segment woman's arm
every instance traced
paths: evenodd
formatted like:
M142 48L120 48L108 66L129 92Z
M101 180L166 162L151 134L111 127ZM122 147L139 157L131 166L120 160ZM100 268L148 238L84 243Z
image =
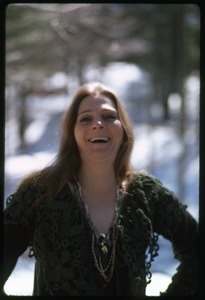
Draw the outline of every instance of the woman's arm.
M159 184L158 195L158 200L155 207L154 220L154 228L157 232L159 234L171 241L175 258L179 260L179 265L176 272L172 278L172 281L165 292L160 295L164 296L175 296L179 295L190 296L196 295L198 290L198 272L197 263L198 259L197 255L198 237L198 223L187 210L185 205L183 205L171 191Z
M191 215L185 209L182 213L180 222L178 226L177 230L170 235L170 239L172 243L174 253L176 259L178 259L180 263L177 269L177 271L172 278L172 281L165 292L161 294L166 296L171 295L196 295L198 291L198 259L197 254L198 234L197 223Z

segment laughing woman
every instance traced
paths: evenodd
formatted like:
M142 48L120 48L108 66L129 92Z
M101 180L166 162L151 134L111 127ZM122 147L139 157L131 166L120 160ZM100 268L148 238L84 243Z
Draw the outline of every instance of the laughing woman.
M58 153L54 162L49 166L37 172L31 174L21 182L16 191L7 198L7 206L4 213L5 230L4 237L4 264L2 288L15 266L19 257L29 246L36 259L33 296L142 296L146 295L146 287L151 279L151 263L158 254L158 246L157 241L159 234L172 242L174 256L179 260L179 266L167 289L160 296L197 295L197 223L173 193L169 190L153 175L132 170L130 163L130 159L134 138L132 125L122 105L113 91L100 83L93 82L84 85L78 89L69 108L65 114L61 141Z

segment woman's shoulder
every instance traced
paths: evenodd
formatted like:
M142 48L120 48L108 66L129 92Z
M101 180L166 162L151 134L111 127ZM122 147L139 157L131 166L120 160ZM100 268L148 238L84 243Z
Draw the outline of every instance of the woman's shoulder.
M31 219L31 216L34 215L35 211L33 208L38 196L38 186L37 181L34 176L33 178L29 177L31 178L24 180L17 186L15 191L9 195L6 199L4 215L5 223L14 223L19 224L26 225L29 223L29 219Z
M161 181L159 179L149 172L145 170L141 170L139 171L131 171L126 174L126 184L129 186L138 185L136 186L144 187L142 186L147 187L151 186L157 188L161 187L163 185Z
M39 173L33 173L26 177L21 180L16 187L15 191L8 196L6 200L6 207L8 207L11 202L15 202L18 203L19 207L21 204L23 207L26 203L28 204L34 201L35 200L37 195L39 194L40 190L42 190L40 177Z

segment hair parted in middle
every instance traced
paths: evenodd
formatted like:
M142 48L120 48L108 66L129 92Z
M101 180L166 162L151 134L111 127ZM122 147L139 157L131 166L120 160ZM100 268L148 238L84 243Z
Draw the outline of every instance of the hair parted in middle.
M67 172L67 177L69 173L69 179L76 175L79 170L80 166L80 158L78 149L77 144L75 140L74 133L74 129L77 117L79 107L84 98L89 96L96 97L101 96L105 96L111 100L114 104L116 109L124 131L123 141L116 158L114 167L115 169L116 178L120 180L125 176L126 172L130 170L130 156L132 151L133 145L134 135L133 130L133 126L129 118L127 113L123 107L120 101L113 90L107 87L103 84L98 82L92 82L83 85L79 88L74 96L69 108L65 114L63 122L63 132L61 140L59 153L57 159L58 162L62 161L64 167L67 164L72 164L72 168Z

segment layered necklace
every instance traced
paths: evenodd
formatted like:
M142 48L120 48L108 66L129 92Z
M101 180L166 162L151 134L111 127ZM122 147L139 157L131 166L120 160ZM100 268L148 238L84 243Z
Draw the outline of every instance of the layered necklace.
M113 274L115 261L116 251L116 245L118 232L117 231L117 223L119 216L120 209L123 196L123 188L119 185L117 186L114 216L110 229L107 234L101 233L99 231L93 223L90 215L88 206L83 200L83 192L81 186L75 177L73 183L78 200L84 209L85 210L88 222L92 230L92 239L91 246L92 254L94 259L95 265L103 279L108 283L111 279Z

